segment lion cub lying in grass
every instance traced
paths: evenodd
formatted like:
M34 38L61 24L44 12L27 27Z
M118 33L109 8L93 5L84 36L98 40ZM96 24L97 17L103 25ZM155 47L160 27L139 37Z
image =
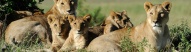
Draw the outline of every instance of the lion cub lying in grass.
M127 12L126 11L118 12L111 11L109 15L104 21L101 25L93 27L90 27L88 32L90 33L88 34L94 34L95 36L93 37L98 36L108 33L109 33L116 30L128 27L133 27L133 25L130 20L131 19L127 16Z
M70 23L71 29L68 37L62 47L59 51L59 52L66 51L70 51L78 49L82 49L86 46L87 46L86 40L87 42L88 38L88 34L87 30L88 32L88 28L91 18L91 16L90 15L86 15L82 18L77 17L79 18L75 18L75 16L69 16L68 19Z

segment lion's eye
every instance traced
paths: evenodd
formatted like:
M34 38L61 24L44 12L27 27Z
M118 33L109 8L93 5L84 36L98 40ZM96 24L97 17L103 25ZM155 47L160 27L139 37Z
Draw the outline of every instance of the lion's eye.
M82 23L83 26L85 26L85 23Z
M57 24L54 24L54 26L57 26Z
M151 15L154 15L152 14L154 13L150 12Z
M77 24L75 23L74 23L75 25Z
M64 5L63 1L61 4L62 5Z

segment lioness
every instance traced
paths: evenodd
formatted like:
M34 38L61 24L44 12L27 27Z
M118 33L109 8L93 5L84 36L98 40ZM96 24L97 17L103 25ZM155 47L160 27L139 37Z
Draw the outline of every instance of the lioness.
M35 42L34 39L38 38L36 37L38 36L42 42L43 44L47 45L51 45L51 40L52 42L51 37L51 33L48 33L51 31L49 31L50 29L47 22L45 18L42 17L44 16L37 16L39 17L35 16L30 16L32 17L28 17L24 18L11 22L8 26L5 31L5 41L6 43L14 45L17 44L28 42L31 42L28 40L32 40L30 41Z
M82 49L86 47L84 46L87 46L88 34L88 28L91 18L91 16L90 15L86 15L82 18L78 17L79 18L76 18L73 16L68 17L69 19L70 24L71 28L69 35L62 47L59 51L60 52L65 51L69 51L78 49Z
M48 22L52 31L52 36L53 40L51 48L51 50L55 52L60 49L68 36L69 32L71 28L70 27L69 21L67 19L68 17L66 15L62 16L49 15L47 18L48 20Z
M50 14L59 15L64 15L69 14L73 15L74 14L75 16L75 11L77 7L77 1L79 0L54 0L55 3L53 7L43 16L34 16L37 17L46 17ZM40 21L42 20L38 21L35 20L34 22L29 21L34 19L29 18L26 19L24 19L26 18L18 20L16 21L18 22L12 22L18 24L18 25L13 24L8 26L12 26L10 28L11 30L6 30L8 31L12 31L13 30L17 28L12 29L14 27L15 26L22 25L19 27L29 27L27 28L21 28L19 29L24 29L22 30L25 32L20 32L20 34L25 34L26 32L24 31L28 31L28 29L32 30L32 31L30 31L28 32L34 34L33 31L38 32L40 30L33 30L31 29L35 29L35 27L33 26L38 25L38 24L43 27L39 28L41 27L38 27L38 29L44 30L42 28L45 28L46 28L47 27L44 27L44 25L42 23L39 24L39 22L42 22ZM18 37L22 38L21 39L25 37L21 37L26 35L19 35ZM48 38L52 36L47 37L45 36L43 37ZM20 40L18 41L16 42L23 42ZM23 24L26 22L28 24ZM10 32L6 33L9 34L9 33L12 34ZM23 22L24 23L19 23L19 22ZM6 42L10 42L12 41L8 41ZM8 34L7 38L9 36ZM34 17L33 15L32 17ZM47 23L46 21L45 23ZM47 29L48 28L49 28L48 26Z
M147 18L146 21L137 26L130 28L130 31L129 28L125 28L118 30L115 31L107 34L108 35L103 35L96 38L90 43L87 49L89 51L106 52L121 52L121 49L119 45L120 45L120 41L125 37L128 37L133 43L137 44L137 43L142 41L145 38L148 42L146 43L150 45L150 47L145 46L145 50L143 51L148 52L151 50L149 49L154 49L154 51L158 51L160 50L169 44L170 39L168 25L167 27L167 23L169 19L169 14L172 4L169 2L164 2L161 4L153 5L153 4L149 2L145 2L144 4L144 8L147 14Z
M74 15L76 14L77 4L78 0L54 0L54 4L52 8L46 13L45 12L45 16L48 17L49 14L60 15L67 15L65 14L69 15L67 14Z

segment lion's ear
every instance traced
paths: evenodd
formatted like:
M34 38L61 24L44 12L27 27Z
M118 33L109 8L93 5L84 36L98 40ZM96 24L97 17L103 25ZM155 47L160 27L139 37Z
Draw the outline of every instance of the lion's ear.
M101 23L100 26L105 26L105 24L106 26L105 21Z
M58 0L53 0L55 4L56 3L57 3Z
M116 19L114 19L110 20L111 23L118 28L119 28L119 26L117 22L117 21L114 20Z
M114 19L115 19L116 12L112 11L110 13L111 18Z
M69 15L68 17L69 23L70 23L76 19L77 18L73 15Z
M48 15L47 19L49 24L53 22L52 21L56 18L55 17L54 15Z
M90 22L91 20L91 15L89 14L86 15L82 18L86 21Z
M122 13L124 15L128 14L127 13L126 10L123 10Z
M144 8L146 12L150 9L152 9L150 8L154 5L150 2L145 2L144 4Z
M111 16L110 20L111 18L110 22L115 26L118 28L119 28L119 26L116 21L115 19L117 19L119 17L115 15L117 15L117 12L111 11L110 16L111 14Z
M172 4L170 2L166 1L162 3L162 5L165 10L170 11L170 10L172 6Z

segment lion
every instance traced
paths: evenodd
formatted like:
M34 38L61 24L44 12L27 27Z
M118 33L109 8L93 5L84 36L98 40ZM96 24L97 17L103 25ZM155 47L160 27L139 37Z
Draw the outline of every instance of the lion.
M78 3L78 0L54 0L54 5L53 6L49 11L45 13L45 15L47 18L49 14L60 15L68 15L68 14L72 15L76 15L77 3L78 5L77 1Z
M91 42L87 48L88 51L106 52L121 52L122 49L121 49L119 45L120 45L120 41L125 37L128 37L132 42L136 44L140 42L144 39L145 39L149 42L146 43L150 45L150 47L144 46L144 51L147 52L152 51L149 49L153 49L153 51L157 51L158 52L160 50L169 46L168 44L170 44L170 38L169 31L167 23L169 19L169 16L170 10L172 6L173 5L169 2L167 1L165 2L161 3L163 4L159 4L153 5L153 4L149 2L145 2L144 4L144 8L147 14L147 18L145 22L144 22L139 25L135 26L131 28L125 28L111 32L112 33L108 33L105 35L100 36L96 38Z
M91 20L91 15L88 14L86 15L82 18L81 17L75 18L75 16L69 16L68 19L70 23L71 29L68 37L62 47L58 52L66 51L70 51L78 49L82 49L86 47L84 46L88 46L87 45L86 41L88 40L88 27Z
M43 17L43 15L39 16L32 16L24 18L11 22L8 26L5 31L5 42L10 45L20 45L22 43L28 42L32 42L36 43L35 42L34 40L38 38L40 39L40 43L41 41L45 46L47 45L51 45L52 39L51 41L51 36L50 29L46 20L47 19Z
M133 25L129 19L131 19L127 16L127 12L125 10L121 12L117 12L111 11L110 14L106 19L102 25L105 27L104 28L104 34L109 33L116 30L123 28L129 27L133 27ZM104 25L105 25L106 26L104 26Z
M99 36L104 34L109 33L116 30L129 27L133 27L133 25L130 20L131 19L127 16L127 12L124 10L121 12L119 12L111 11L109 15L104 21L104 22L97 26L91 27L89 28L88 33L88 34L92 34L88 36L90 37L88 37L89 39L88 44L95 38Z
M93 36L93 37L102 35L108 33L109 33L116 30L129 27L133 27L133 25L130 20L131 19L127 16L127 12L125 10L121 12L117 12L111 11L109 15L104 21L101 25L92 27L90 27L88 32L90 33L88 34L95 34L95 36Z
M50 49L55 52L61 48L68 36L69 32L71 28L68 20L66 19L68 18L67 15L62 16L58 16L51 14L53 15L49 15L47 18L49 24L52 32L52 38L53 40L52 45Z

